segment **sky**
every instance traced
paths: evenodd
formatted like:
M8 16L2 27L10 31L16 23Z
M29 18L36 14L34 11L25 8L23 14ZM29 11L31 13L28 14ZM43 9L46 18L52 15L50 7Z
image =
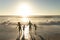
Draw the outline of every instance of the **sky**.
M25 2L29 5L31 6L32 10L32 14L35 15L60 15L60 0L0 0L0 15L14 15L19 13L17 12L16 12L18 8L18 4L19 5L24 2ZM21 14L21 13L20 12L20 14Z

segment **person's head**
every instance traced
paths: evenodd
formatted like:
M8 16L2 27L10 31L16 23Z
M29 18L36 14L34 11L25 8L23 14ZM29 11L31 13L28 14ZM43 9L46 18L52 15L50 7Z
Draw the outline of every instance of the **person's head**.
M30 20L29 22L31 22Z
M17 23L20 24L20 22Z

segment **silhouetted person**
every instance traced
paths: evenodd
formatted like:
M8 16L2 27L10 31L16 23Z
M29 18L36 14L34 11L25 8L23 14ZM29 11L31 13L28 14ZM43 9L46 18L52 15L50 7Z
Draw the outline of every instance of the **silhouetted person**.
M21 29L21 23L19 21L18 23L19 33Z
M29 30L31 30L31 29L32 24L30 20L28 24L29 26Z
M38 25L34 24L35 30L37 30L37 26Z
M18 22L18 26L19 34L19 39L20 37L20 36L21 24L22 23Z

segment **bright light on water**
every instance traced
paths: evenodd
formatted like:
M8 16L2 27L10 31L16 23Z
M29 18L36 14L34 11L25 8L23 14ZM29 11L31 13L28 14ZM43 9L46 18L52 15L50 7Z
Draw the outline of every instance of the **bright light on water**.
M29 22L29 19L27 18L21 18L21 22L24 23L24 24Z
M23 36L23 34L25 39L29 39L30 38L29 31L29 26L27 25L26 24L24 29L23 31L24 24L22 27L22 36L20 38L24 37Z
M29 39L29 26L25 26L24 35L25 35L25 39Z

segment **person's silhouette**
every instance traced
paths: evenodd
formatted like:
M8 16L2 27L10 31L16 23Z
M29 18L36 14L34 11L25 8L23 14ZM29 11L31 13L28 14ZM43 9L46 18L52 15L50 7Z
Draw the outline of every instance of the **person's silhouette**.
M31 28L32 24L30 20L28 24L29 26L29 30L33 29Z
M38 25L34 24L35 30L37 30L37 26Z
M19 21L18 23L19 33L21 29L21 23Z
M21 23L19 21L18 24L19 36L20 36L21 27Z

